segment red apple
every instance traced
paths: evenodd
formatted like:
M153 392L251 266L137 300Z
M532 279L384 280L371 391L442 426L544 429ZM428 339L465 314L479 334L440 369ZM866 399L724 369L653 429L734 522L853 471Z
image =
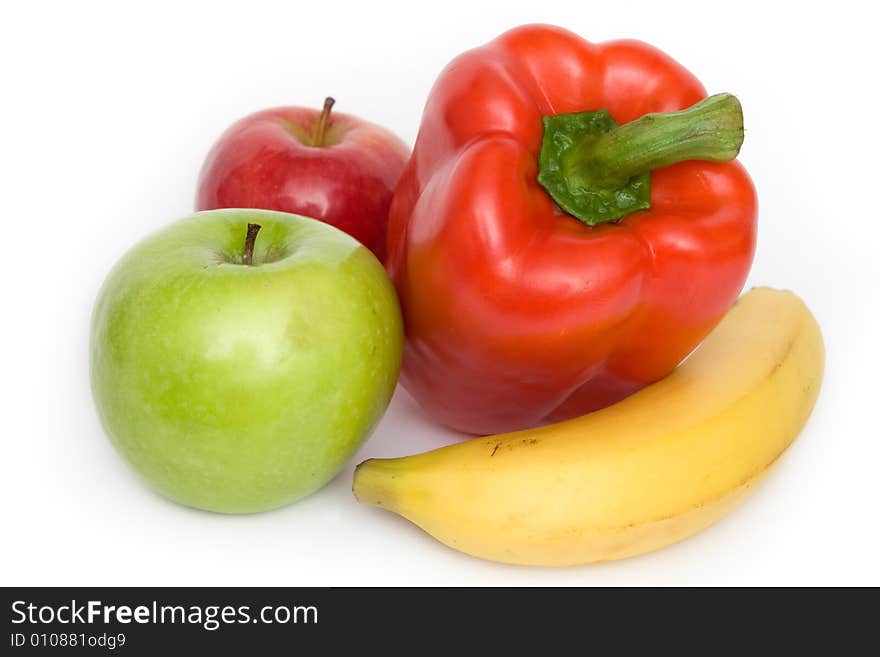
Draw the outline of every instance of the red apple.
M353 116L332 112L333 98L327 98L322 111L299 107L283 107L261 111L239 120L226 131L208 154L200 175L196 203L197 210L228 208L257 208L295 213L318 219L339 228L356 238L384 262L388 212L392 196L410 152L406 144L388 130Z

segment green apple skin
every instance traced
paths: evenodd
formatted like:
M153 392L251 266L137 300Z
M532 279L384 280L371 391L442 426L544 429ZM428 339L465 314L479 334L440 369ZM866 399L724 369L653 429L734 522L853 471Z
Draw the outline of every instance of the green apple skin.
M180 504L225 513L258 512L289 504L316 490L333 478L375 427L390 401L399 374L403 341L402 320L395 291L384 270L372 253L346 234L322 222L291 214L248 209L200 212L168 226L133 248L113 269L100 292L92 318L90 357L92 390L101 421L114 446L153 489ZM247 223L261 224L251 265L242 264Z

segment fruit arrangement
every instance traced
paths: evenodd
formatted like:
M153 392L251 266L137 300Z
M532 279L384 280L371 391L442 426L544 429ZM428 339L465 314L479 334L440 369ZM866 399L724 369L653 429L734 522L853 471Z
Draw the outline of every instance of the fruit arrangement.
M290 106L258 112L231 126L209 152L199 177L195 214L168 225L133 248L113 269L98 296L92 320L91 382L98 413L114 447L156 492L184 505L222 513L251 513L287 505L320 488L339 472L381 419L399 379L430 419L463 432L462 441L424 454L366 461L355 469L353 490L357 500L398 513L456 550L494 561L533 565L573 565L634 556L688 537L728 514L766 476L805 425L819 393L825 363L822 335L807 306L793 293L760 287L740 296L755 252L757 209L755 188L737 157L744 138L742 107L733 94L708 95L698 80L670 57L640 41L590 43L561 28L530 24L456 58L441 74L428 99L414 150L383 127L335 111L332 97L319 110Z

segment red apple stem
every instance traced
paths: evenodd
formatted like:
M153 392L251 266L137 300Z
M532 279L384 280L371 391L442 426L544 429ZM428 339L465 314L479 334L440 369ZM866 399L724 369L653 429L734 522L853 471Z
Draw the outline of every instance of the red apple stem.
M248 223L243 256L243 263L246 265L252 265L253 261L254 248L257 235L261 228L261 224Z
M328 96L325 99L322 111L315 129L315 133L313 142L313 146L320 147L324 145L325 134L329 123L330 114L333 106L335 103L335 99Z

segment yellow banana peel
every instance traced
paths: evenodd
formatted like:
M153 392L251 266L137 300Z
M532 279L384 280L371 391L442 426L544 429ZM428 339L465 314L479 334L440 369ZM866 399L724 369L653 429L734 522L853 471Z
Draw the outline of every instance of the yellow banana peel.
M669 376L611 407L565 422L507 434L477 438L415 456L367 460L356 469L353 490L358 500L401 514L446 545L483 559L516 564L562 566L625 558L660 548L695 534L728 514L759 484L797 436L810 415L820 389L824 366L824 345L818 324L804 303L793 293L758 287L744 295L698 349Z

